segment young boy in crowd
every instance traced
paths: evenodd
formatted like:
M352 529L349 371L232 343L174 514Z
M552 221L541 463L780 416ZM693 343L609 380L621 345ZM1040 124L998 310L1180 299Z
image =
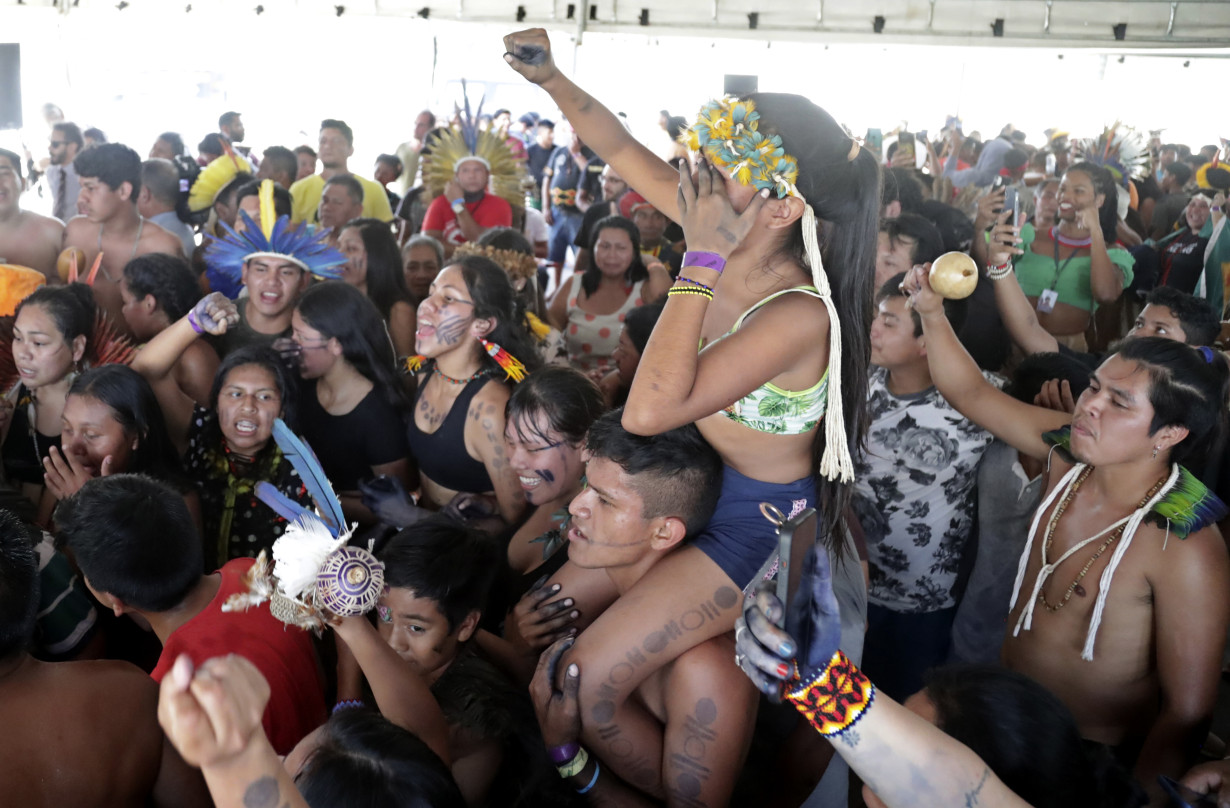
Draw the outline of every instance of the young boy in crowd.
M263 717L264 728L279 755L288 753L297 742L325 720L323 684L310 634L284 624L270 614L268 602L244 611L224 612L222 606L232 594L248 591L244 577L256 561L252 559L233 559L212 575L201 575L203 549L183 496L161 483L140 475L118 474L89 480L76 495L61 501L54 514L60 537L76 559L88 588L105 608L146 621L164 647L151 676L159 682L181 654L187 654L196 665L218 655L236 654L251 660L269 683L272 695Z
M141 159L131 148L117 143L108 143L81 151L73 163L81 184L81 192L77 202L84 214L67 221L62 246L79 248L85 253L86 263L78 269L84 274L100 254L101 268L92 286L96 301L122 332L128 331L123 315L119 285L124 265L133 258L149 253L184 254L180 239L157 225L142 218L138 211L137 203L141 188Z
M884 284L877 295L878 313L871 330L870 424L867 452L856 467L854 508L866 536L870 570L869 621L863 666L887 694L903 700L921 688L924 671L946 660L952 623L956 609L956 586L961 557L974 523L974 487L979 458L992 440L991 434L959 415L934 387L928 365L927 344L918 315L910 309L900 286L906 275L897 275Z
M501 560L501 554L488 538L445 516L432 516L405 529L392 538L378 555L385 566L386 589L376 608L378 634L403 662L401 674L389 675L390 668L377 669L378 654L353 648L358 665L351 664L344 652L339 674L339 698L344 705L364 700L361 666L380 710L390 717L389 705L395 699L407 704L407 711L420 715L441 713L447 728L445 739L432 741L433 727L410 726L429 743L444 743L444 755L469 805L484 805L488 795L522 788L547 767L544 760L538 767L526 766L525 749L540 749L527 699L470 644ZM338 634L348 646L363 642L362 634L374 633L367 622L351 621ZM430 687L430 695L422 690L422 683Z

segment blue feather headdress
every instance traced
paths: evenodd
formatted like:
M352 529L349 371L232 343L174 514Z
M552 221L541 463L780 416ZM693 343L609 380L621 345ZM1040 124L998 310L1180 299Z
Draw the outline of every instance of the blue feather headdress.
M260 190L261 204L261 220L259 226L245 211L240 211L244 227L242 233L221 222L226 234L209 242L204 257L209 268L239 286L243 265L253 257L275 257L291 261L310 273L326 279L340 278L341 272L338 268L347 261L344 255L325 242L325 231L318 231L308 225L292 225L288 216L275 217L272 194L273 182L265 179Z

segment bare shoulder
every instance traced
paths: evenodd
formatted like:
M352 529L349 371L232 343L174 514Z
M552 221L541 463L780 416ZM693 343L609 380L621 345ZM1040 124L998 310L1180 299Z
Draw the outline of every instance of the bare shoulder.
M511 392L507 385L494 378L489 380L473 398L470 405L471 414L478 412L484 414L498 412L502 418L504 408L510 398Z
M34 213L28 213L30 220L39 233L46 237L57 241L61 240L66 229L65 225L56 218Z
M767 327L773 329L777 329L788 326L792 335L792 342L811 336L817 337L827 333L829 326L829 314L824 302L810 294L798 292L779 295L761 306L746 319L745 326Z
M85 660L76 662L56 663L51 666L58 678L66 682L71 682L83 691L106 692L109 698L141 699L151 697L156 701L158 686L149 676L131 663L115 660Z
M74 244L78 246L88 238L97 236L99 229L99 225L92 222L85 216L74 216L64 226L64 239L66 244ZM92 242L89 246L94 246Z
M1210 584L1217 582L1223 588L1230 587L1230 559L1224 539L1216 525L1209 525L1181 539L1161 526L1147 523L1141 527L1137 541L1149 548L1147 569L1150 578L1158 582L1172 581L1186 584L1197 578Z
M155 223L145 220L145 229L142 234L139 250L140 254L155 253L162 253L183 256L183 246L179 238Z

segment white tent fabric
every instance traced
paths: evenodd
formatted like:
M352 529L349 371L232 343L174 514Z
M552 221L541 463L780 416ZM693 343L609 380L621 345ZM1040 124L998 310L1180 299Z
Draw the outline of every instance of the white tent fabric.
M1230 39L1230 2L1219 0L571 0L252 0L196 0L190 4L199 12L221 9L229 14L251 14L259 4L267 15L340 15L368 15L422 17L438 20L515 23L519 15L524 25L568 26L580 31L644 33L647 26L654 34L797 39L854 42L874 41L958 44L992 44L997 27L1005 43L1061 47L1224 48ZM0 7L20 5L24 9L52 8L68 15L97 10L116 10L131 14L188 6L188 0L0 0Z

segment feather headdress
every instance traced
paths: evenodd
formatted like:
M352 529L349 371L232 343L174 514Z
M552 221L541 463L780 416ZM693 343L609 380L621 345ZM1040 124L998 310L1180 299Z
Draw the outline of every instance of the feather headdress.
M384 566L367 549L346 546L352 532L346 526L339 501L311 448L279 418L274 425L273 436L283 454L291 463L312 496L320 513L313 512L280 494L273 486L263 480L254 487L258 497L291 524L272 547L273 566L268 565L263 552L246 578L246 591L232 595L223 605L223 611L245 610L268 600L272 614L285 623L316 631L324 627L328 615L347 616L363 614L373 609L384 587Z
M1221 142L1221 150L1213 156L1213 159L1199 167L1195 173L1195 179L1198 187L1204 189L1211 189L1223 191L1228 191L1225 174L1227 167L1224 157L1230 149L1230 142L1223 138ZM1218 169L1220 173L1210 177L1210 173Z
M1148 172L1148 151L1144 137L1132 128L1117 122L1104 130L1096 139L1082 139L1077 142L1077 149L1083 158L1107 169L1119 185L1128 187L1130 179L1144 177Z
M309 273L328 279L335 279L341 276L340 266L347 262L345 256L325 242L325 231L317 231L305 224L293 225L288 216L275 217L272 194L273 184L271 180L263 180L260 191L260 222L258 226L245 211L238 212L245 226L241 233L223 223L224 235L209 242L205 254L206 263L213 270L239 284L244 263L254 257L276 257L291 261Z
M233 151L229 144L223 141L223 147L226 153L212 161L198 174L189 191L188 206L190 211L197 213L208 210L216 201L219 194L226 185L240 173L251 172L251 167L244 158Z
M455 107L459 123L455 126L431 135L430 160L425 162L424 183L432 195L439 195L454 176L458 166L467 161L477 161L483 163L490 173L490 191L516 207L524 207L524 185L525 172L522 160L517 158L504 140L498 134L481 130L478 124L484 98L480 100L477 111L472 113L462 80L464 106Z

